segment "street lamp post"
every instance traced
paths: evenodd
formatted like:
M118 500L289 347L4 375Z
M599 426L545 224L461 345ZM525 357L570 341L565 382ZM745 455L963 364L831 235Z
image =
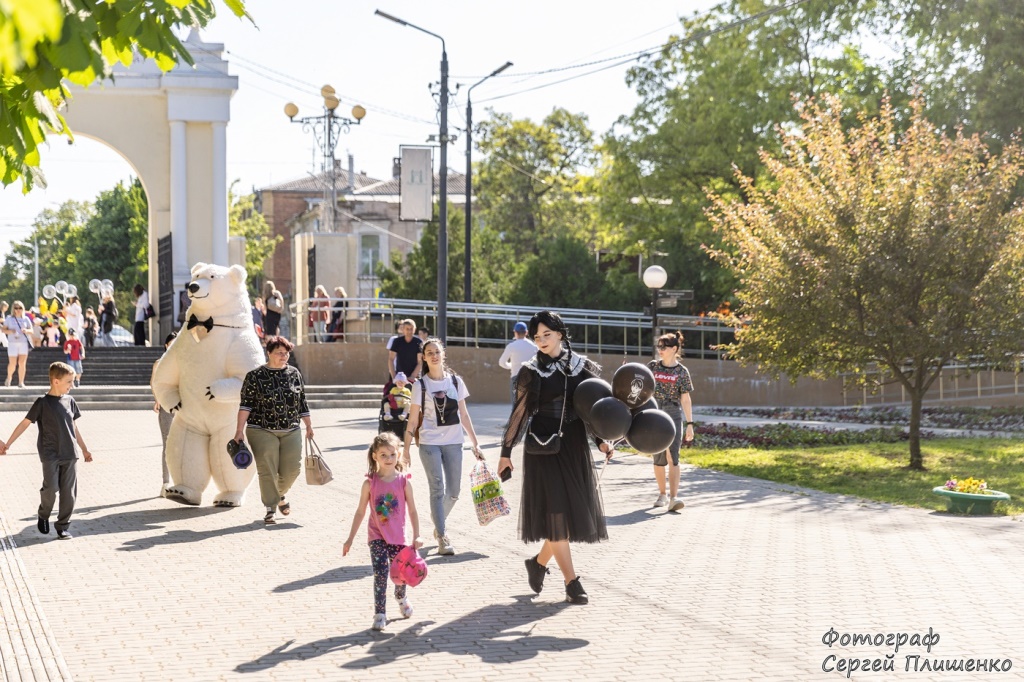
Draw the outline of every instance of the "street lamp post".
M466 187L465 204L465 238L464 277L464 300L468 303L472 302L472 273L471 268L472 258L471 254L472 234L472 111L471 93L473 89L492 77L500 73L513 65L512 61L507 61L506 63L470 87L467 93L466 126L466 172L465 183Z
M38 303L39 297L39 245L38 238L34 238L34 294L33 303L28 307L30 308Z
M667 273L663 267L656 265L652 265L645 270L643 274L643 283L652 290L652 346L657 342L658 316L658 294L660 289L665 286L667 279Z
M324 206L328 206L328 213L322 217L325 224L329 224L331 233L336 231L336 215L337 197L336 176L334 158L336 146L341 133L349 131L351 126L360 124L367 111L360 105L354 106L351 111L352 119L339 116L334 112L341 103L334 88L329 84L322 87L321 92L324 102L324 113L319 116L312 116L295 119L299 112L298 106L291 102L286 104L284 110L291 122L301 124L304 132L312 132L322 152L324 172L331 171L331 187L324 186Z
M439 133L440 155L440 172L439 183L440 187L439 208L438 256L437 295L438 299L437 336L446 344L447 322L448 271L447 198L447 147L449 141L447 119L448 97L448 62L444 37L377 9L375 14L399 24L419 31L439 39L442 44L441 76L440 87L440 124Z

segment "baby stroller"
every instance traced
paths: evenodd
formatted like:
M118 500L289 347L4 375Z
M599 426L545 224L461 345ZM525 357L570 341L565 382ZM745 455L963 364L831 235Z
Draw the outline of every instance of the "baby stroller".
M389 431L396 434L399 439L404 439L405 432L410 410L411 400L411 386L404 374L400 372L396 377L385 384L378 417L378 433Z

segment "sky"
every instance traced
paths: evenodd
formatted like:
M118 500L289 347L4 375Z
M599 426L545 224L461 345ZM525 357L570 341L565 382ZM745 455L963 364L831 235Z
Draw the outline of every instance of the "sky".
M485 120L488 108L539 121L556 106L587 115L592 129L601 135L636 105L637 98L624 82L629 63L583 75L622 60L541 74L535 74L655 48L680 31L679 19L709 10L717 0L646 0L629 7L607 0L520 0L517 4L456 0L248 0L247 7L256 24L236 18L217 0L218 17L201 33L204 42L223 43L230 73L239 77L239 88L232 100L227 149L228 183L238 180L240 192L306 176L321 156L312 134L290 122L284 113L285 103L295 102L302 116L322 114L321 85L332 84L342 102L338 112L346 116L355 103L368 110L364 121L342 136L335 154L347 168L347 154L353 154L355 170L386 180L401 144L425 144L429 135L438 133L438 107L429 87L440 79L441 41L373 14L376 8L444 37L448 57L451 89L455 91L449 110L450 135L458 137L448 151L448 167L464 173L466 93L469 87L509 60L515 65L473 90L473 120ZM32 221L41 211L70 199L86 201L132 175L131 167L109 146L84 138L69 146L64 138L51 137L41 163L49 185L22 195L20 182L0 190L0 250L30 235Z

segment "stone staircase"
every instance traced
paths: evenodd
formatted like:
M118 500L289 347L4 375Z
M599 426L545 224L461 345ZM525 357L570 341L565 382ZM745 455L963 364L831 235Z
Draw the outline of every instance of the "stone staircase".
M104 410L144 410L152 408L154 401L149 385L153 363L162 355L162 348L138 347L90 348L83 363L83 385L71 391L76 401L83 409ZM38 348L31 352L28 359L25 389L0 386L0 411L27 411L35 399L48 390L48 367L53 362L66 360L60 349ZM358 408L379 409L383 387L371 385L342 385L324 386L306 385L307 401L311 409L344 408ZM8 360L5 350L0 349L0 372L5 380Z

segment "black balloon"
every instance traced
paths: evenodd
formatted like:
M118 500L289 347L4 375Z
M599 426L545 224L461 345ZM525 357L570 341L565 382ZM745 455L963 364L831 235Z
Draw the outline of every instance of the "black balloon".
M644 403L638 407L631 410L632 414L635 415L643 411L655 409L659 409L657 401L652 397Z
M623 437L629 429L632 422L632 416L628 407L621 401L614 397L607 397L599 400L594 404L591 410L589 424L592 432L599 438L606 440L616 440Z
M676 434L676 425L673 419L665 412L657 409L652 409L637 413L633 416L631 425L626 436L626 442L642 454L654 454L665 451L672 444Z
M590 421L591 409L598 400L612 396L612 388L609 383L599 378L590 378L581 382L575 389L573 398L574 408L577 414L585 421Z
M655 388L655 380L652 371L645 365L638 363L626 363L618 368L614 373L612 382L613 396L625 403L628 408L634 409L640 406L653 396Z

